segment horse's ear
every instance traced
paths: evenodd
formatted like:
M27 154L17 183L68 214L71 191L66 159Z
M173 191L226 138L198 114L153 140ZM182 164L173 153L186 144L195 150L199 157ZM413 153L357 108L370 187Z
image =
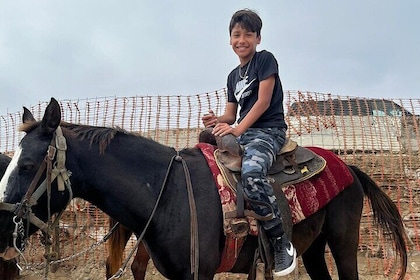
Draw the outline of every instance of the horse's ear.
M44 114L41 124L41 129L42 127L43 132L48 134L52 133L56 130L59 125L61 121L61 109L59 104L56 99L52 98L51 98L50 102L47 107Z
M31 112L25 107L23 107L24 112L22 118L22 122L25 123L34 122L36 121Z

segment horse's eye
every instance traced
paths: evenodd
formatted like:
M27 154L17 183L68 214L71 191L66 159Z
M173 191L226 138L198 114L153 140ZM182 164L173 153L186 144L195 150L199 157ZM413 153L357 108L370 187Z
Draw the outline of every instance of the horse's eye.
M30 163L25 163L27 164L23 164L20 166L20 170L23 171L29 171L33 169L34 167L34 165Z

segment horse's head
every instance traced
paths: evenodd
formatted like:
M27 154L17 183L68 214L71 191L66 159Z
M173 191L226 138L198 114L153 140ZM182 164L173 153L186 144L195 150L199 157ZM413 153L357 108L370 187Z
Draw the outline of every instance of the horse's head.
M61 121L61 110L57 101L52 98L41 121L37 122L29 110L24 108L22 129L26 134L21 141L0 183L0 256L6 259L15 258L24 247L25 239L39 229L48 233L50 228L46 222L55 213L59 212L65 208L71 197L71 191L68 178L69 174L64 166L66 145L59 126Z

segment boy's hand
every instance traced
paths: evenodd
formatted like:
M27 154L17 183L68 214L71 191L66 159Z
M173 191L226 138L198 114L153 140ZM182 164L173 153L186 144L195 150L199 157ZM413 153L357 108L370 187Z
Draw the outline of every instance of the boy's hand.
M212 133L216 136L224 136L228 134L233 134L235 137L240 136L235 134L235 128L231 127L229 124L225 123L219 123L213 128Z
M204 125L206 128L213 127L218 123L218 119L217 118L212 110L210 110L209 113L205 114L202 118L202 121Z

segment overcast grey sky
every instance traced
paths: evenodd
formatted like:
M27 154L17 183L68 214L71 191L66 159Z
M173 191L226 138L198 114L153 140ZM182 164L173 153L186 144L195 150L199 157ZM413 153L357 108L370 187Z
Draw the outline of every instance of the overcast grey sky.
M280 65L280 75L284 89L320 92L341 95L388 98L417 98L420 75L420 1L414 0L389 1L385 0L321 1L306 0L292 1L277 0L239 1L214 0L210 1L133 1L96 1L41 1L1 0L0 5L0 115L21 110L22 106L31 106L54 97L58 99L73 99L91 97L147 95L186 95L209 92L225 87L227 74L239 63L229 44L228 24L231 16L238 9L249 8L258 12L263 19L262 40L258 50L267 49L275 55Z

